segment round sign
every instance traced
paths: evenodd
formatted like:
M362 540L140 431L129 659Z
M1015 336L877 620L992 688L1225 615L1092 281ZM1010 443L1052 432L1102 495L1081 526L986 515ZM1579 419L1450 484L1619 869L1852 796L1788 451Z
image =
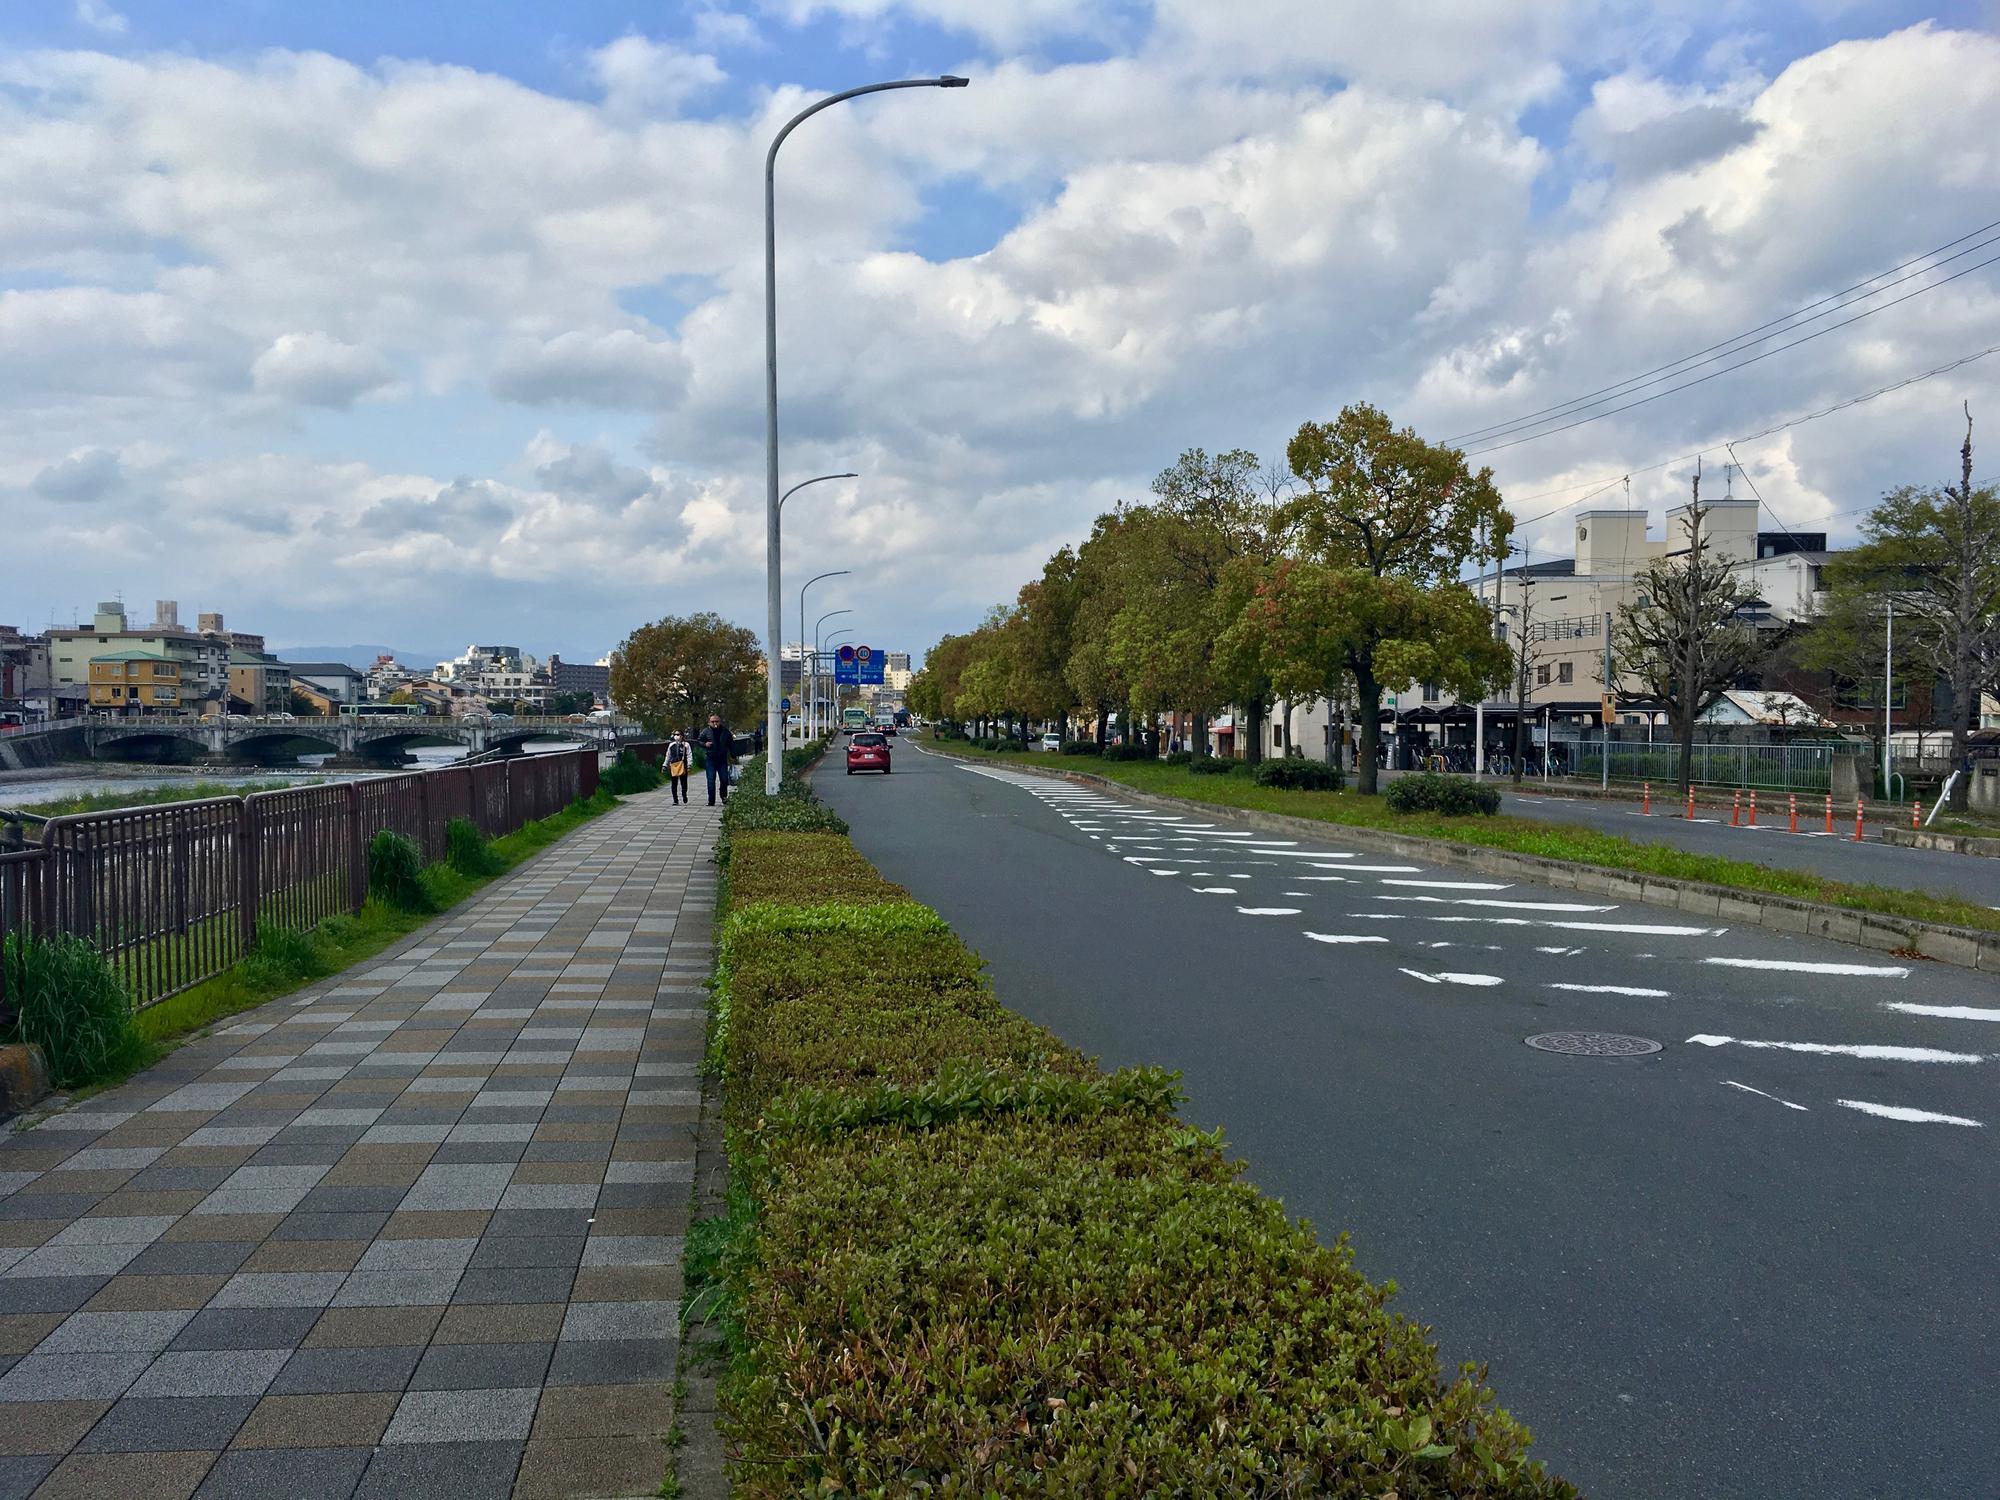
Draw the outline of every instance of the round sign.
M856 648L851 645L844 645L839 648L838 659L842 662L853 662L856 658Z
M791 711L792 703L790 697L785 697L781 699L781 710L787 712Z
M872 648L864 645L856 648L856 656L860 662L865 663L871 659L872 652Z

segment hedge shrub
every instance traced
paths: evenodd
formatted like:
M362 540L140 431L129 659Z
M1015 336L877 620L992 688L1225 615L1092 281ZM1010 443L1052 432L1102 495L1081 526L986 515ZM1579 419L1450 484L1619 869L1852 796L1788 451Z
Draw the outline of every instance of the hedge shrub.
M1258 785L1277 788L1318 791L1339 791L1344 785L1344 776L1338 768L1322 762L1288 758L1263 761L1255 768L1252 778Z
M689 1238L690 1295L718 1302L731 1360L723 1386L723 1432L738 1455L733 1493L749 1496L932 1494L940 1497L1226 1495L1563 1500L1576 1492L1524 1459L1528 1437L1470 1371L1446 1379L1425 1330L1387 1309L1388 1292L1358 1274L1343 1241L1329 1248L1236 1177L1218 1142L1175 1121L1176 1076L1152 1068L1102 1075L1090 1060L997 1002L973 956L937 915L885 881L869 882L829 833L744 832L731 843L710 1045L725 1074L732 1177L730 1216L695 1226Z
M40 937L10 932L0 944L0 964L5 966L6 992L16 1014L11 1039L40 1047L55 1089L81 1088L120 1071L139 1059L146 1045L135 1024L130 997L118 975L90 942L72 935Z
M1436 772L1404 773L1389 783L1385 796L1386 804L1399 814L1425 811L1448 815L1496 815L1500 808L1500 792L1490 785Z
M1194 758L1193 752L1184 750L1171 752L1164 757L1164 763L1170 766L1186 768L1191 764Z
M1068 756L1100 756L1104 750L1095 740L1067 740L1061 744L1059 753Z
M1236 772L1240 763L1233 759L1210 756L1203 756L1191 759L1188 768L1190 772L1197 775L1230 775Z

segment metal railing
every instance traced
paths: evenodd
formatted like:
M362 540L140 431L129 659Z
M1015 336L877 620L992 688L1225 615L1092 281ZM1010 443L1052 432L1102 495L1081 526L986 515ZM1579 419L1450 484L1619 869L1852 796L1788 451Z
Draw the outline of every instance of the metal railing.
M1866 744L1835 741L1774 744L1696 742L1690 770L1695 783L1745 788L1825 792L1832 790L1832 765L1837 758L1853 759L1861 785L1867 785L1870 751ZM1615 781L1673 783L1679 775L1679 748L1674 742L1658 741L1651 744L1614 740L1611 744L1609 778ZM1572 775L1588 783L1602 777L1605 746L1600 739L1555 737L1553 745Z
M260 924L304 932L331 915L359 911L367 895L367 845L377 831L390 830L410 838L432 862L445 855L447 824L467 817L489 837L501 837L598 790L598 750L593 747L391 776L54 818L43 827L40 847L0 853L0 933L70 934L89 941L115 968L137 1006L149 1005L224 971L253 948ZM0 1006L7 999L0 974Z

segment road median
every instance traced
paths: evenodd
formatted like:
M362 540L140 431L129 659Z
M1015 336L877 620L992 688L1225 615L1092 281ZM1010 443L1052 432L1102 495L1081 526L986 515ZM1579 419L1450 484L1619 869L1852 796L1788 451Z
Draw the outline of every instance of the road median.
M1566 1498L1576 1491L1527 1458L1528 1432L1497 1406L1478 1369L1443 1373L1428 1330L1388 1309L1393 1290L1360 1276L1343 1239L1330 1246L1237 1178L1218 1140L1178 1122L1178 1076L1150 1067L1110 1073L997 1000L977 959L937 914L879 875L802 787L780 811L740 792L730 803L710 1064L722 1075L731 1170L730 1214L695 1230L691 1294L721 1308L730 1362L720 1401L739 1495L930 1493L999 1495L1306 1494Z
M1812 876L1632 843L1614 836L1515 819L1495 819L1487 826L1511 834L1522 830L1557 847L1589 846L1729 873L1738 865L1761 881L1839 892L1854 904L1835 904L1724 881L1694 879L1643 869L1537 854L1468 839L1410 833L1329 817L1314 817L1137 787L1115 776L1032 763L1023 755L995 755L938 744L926 748L982 767L998 764L1030 774L1099 787L1143 805L1181 812L1226 812L1253 827L1273 833L1339 838L1362 848L1448 863L1486 873L1536 881L1548 886L1652 904L1733 922L1826 938L1874 950L1913 954L1984 972L2000 973L2000 915L1964 902L1844 885ZM1884 905L1923 906L1926 902L1971 919L1968 923L1934 921L1872 907L1878 894ZM1271 800L1296 798L1308 806L1326 794L1259 790ZM1468 833L1484 833L1480 820L1464 819Z

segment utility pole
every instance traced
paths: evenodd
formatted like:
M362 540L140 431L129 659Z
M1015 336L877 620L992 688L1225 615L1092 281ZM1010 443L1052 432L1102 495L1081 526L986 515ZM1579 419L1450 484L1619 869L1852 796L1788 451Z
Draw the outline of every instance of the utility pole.
M1690 565L1689 614L1684 622L1682 688L1683 697L1680 729L1679 790L1684 797L1691 788L1691 780L1695 709L1699 694L1699 672L1697 656L1700 641L1701 579L1700 555L1701 543L1700 531L1702 515L1700 504L1701 467L1698 455L1689 510L1690 524Z
M1613 614L1606 610L1603 615L1604 642L1603 661L1604 690L1603 697L1603 744L1601 788L1608 791L1609 765L1611 754L1611 720L1616 691L1613 675L1612 640Z
M1892 752L1891 748L1893 683L1893 596L1886 596L1885 601L1884 727L1884 737L1882 757L1882 795L1885 800L1892 796Z

